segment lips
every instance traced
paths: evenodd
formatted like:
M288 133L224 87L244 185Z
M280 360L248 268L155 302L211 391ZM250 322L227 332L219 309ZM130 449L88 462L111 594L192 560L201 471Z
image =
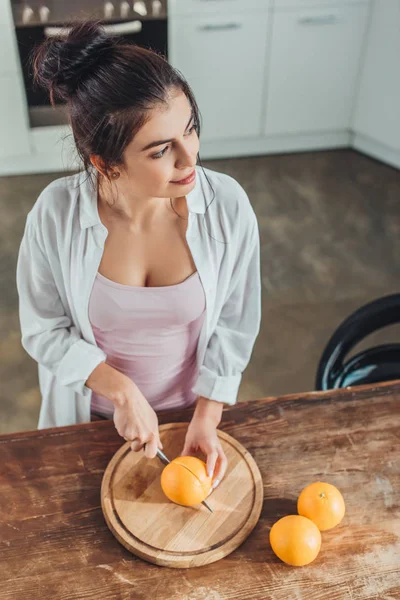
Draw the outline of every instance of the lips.
M172 183L185 183L190 181L194 175L195 174L195 170L194 170L190 173L184 178L180 180L176 181L172 181Z

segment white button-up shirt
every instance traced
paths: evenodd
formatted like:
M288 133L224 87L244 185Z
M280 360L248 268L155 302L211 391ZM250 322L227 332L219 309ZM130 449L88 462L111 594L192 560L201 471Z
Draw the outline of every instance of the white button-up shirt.
M28 216L18 258L17 277L22 343L26 351L39 363L39 380L42 397L39 428L66 425L90 421L91 390L85 385L90 373L108 357L96 344L88 313L90 295L99 266L108 232L98 216L97 191L85 172L55 180L42 192ZM196 186L186 196L189 214L186 238L205 293L206 313L197 348L198 377L192 390L195 394L231 405L235 404L243 370L247 366L260 327L261 313L260 251L258 226L255 214L243 188L230 176L196 166Z

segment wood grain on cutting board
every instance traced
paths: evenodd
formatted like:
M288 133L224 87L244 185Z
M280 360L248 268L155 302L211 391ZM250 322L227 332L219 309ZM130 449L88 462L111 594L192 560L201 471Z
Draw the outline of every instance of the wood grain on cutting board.
M263 498L263 487L261 475L255 462L243 446L225 432L219 432L219 437L228 461L228 468L222 484L207 498L214 512L210 513L203 505L185 507L172 503L164 494L161 488L160 479L164 465L157 459L147 459L142 452L138 453L131 452L129 442L120 448L107 467L102 484L102 505L105 518L112 532L125 547L139 557L158 565L181 568L203 565L219 560L237 548L255 527L261 513ZM164 451L171 460L178 456L183 447L188 424L176 423L160 426L160 435ZM206 458L199 453L198 458Z

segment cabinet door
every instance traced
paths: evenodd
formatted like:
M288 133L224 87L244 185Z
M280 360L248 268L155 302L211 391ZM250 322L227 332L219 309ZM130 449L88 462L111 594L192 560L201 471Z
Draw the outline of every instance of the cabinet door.
M350 4L361 3L365 3L367 0L274 0L274 6L276 9L287 8L303 8L312 7L319 8L329 6L336 6L336 7Z
M358 96L354 114L353 130L396 150L400 150L400 82L399 67L400 45L400 0L386 0L385 3L375 2L373 7L370 30L368 36Z
M203 118L202 138L208 140L260 135L261 131L262 105L262 95L264 87L266 46L268 34L268 12L258 15L232 15L228 18L219 16L200 18L177 18L172 20L170 28L170 63L181 71L193 89Z
M24 96L19 77L12 75L0 75L0 157L9 157L21 155L25 155L30 153L29 140L29 129Z
M228 15L232 13L247 12L254 10L267 10L270 4L270 0L182 0L168 0L168 12L170 17L188 15L186 16L222 13Z
M0 59L0 75L19 72L21 69L18 52L13 19L10 2L5 0L0 0L0 42L1 46Z
M4 0L0 0L0 25L7 25L8 27L12 27L13 25L13 19L12 14L11 5L10 1Z
M276 12L273 19L271 53L268 80L266 127L264 132L268 135L331 131L349 129L351 121L351 114L360 66L360 60L366 29L369 3L326 9L304 9L287 12Z
M0 24L0 41L1 45L0 60L0 74L3 75L13 73L17 73L21 71L21 68L15 36L14 29L9 27L10 26Z

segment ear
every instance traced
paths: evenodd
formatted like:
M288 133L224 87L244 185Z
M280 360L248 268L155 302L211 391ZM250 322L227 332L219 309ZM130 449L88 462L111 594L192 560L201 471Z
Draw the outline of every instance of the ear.
M107 177L107 173L105 167L104 161L103 160L100 156L96 155L91 155L90 157L90 161L99 173L105 177Z

